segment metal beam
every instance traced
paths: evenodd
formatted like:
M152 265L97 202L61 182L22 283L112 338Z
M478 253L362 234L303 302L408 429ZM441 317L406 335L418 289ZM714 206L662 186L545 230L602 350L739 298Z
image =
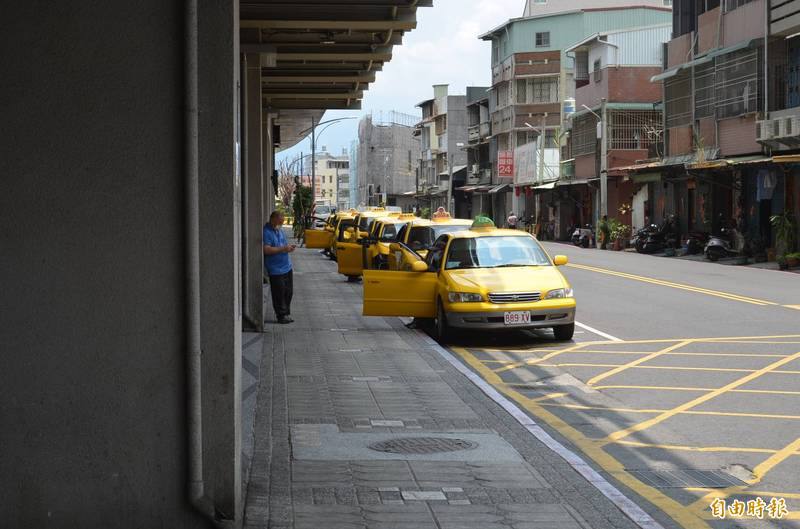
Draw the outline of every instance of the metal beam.
M264 103L272 110L288 109L311 110L357 110L361 109L361 100L355 100L321 101L317 100L279 100Z
M357 99L361 99L363 96L363 91L346 93L340 92L312 93L285 92L281 93L266 93L262 92L262 98L269 100L283 99L288 100L334 100Z
M387 31L391 30L408 31L415 29L417 25L415 16L404 16L394 20L240 20L240 28L279 29L291 29L304 30L319 29L367 31Z
M262 84L286 83L354 83L358 82L365 83L371 83L375 81L375 73L360 75L333 75L327 74L315 75L311 75L306 71L301 74L295 75L264 75L262 78Z
M297 61L309 62L340 61L362 62L375 61L387 61L391 60L392 55L390 51L380 51L365 53L355 53L339 52L333 46L330 53L286 53L278 52L277 57L278 62Z

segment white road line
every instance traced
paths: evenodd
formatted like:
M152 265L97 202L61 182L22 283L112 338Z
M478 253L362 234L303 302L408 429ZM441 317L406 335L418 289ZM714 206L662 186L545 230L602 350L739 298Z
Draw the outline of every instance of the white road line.
M611 341L618 342L622 342L622 340L609 334L603 332L589 326L576 321L575 325L579 327Z
M567 448L555 439L540 426L527 414L501 394L486 381L467 367L453 355L418 328L417 332L425 343L426 343L494 401L510 414L535 437L562 458L622 511L627 516L642 529L665 529L657 521L605 479L579 456ZM588 329L610 339L615 339L592 329Z

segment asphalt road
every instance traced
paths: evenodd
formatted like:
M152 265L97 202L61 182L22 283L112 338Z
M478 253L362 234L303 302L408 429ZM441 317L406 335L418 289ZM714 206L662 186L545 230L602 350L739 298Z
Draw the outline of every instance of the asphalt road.
M563 271L575 288L579 324L573 343L554 342L549 332L511 332L492 335L465 335L450 346L472 369L584 456L665 527L706 528L747 528L800 527L800 275L774 271L548 244L551 254L566 254L571 262ZM717 499L725 501L726 519L715 517L710 505ZM783 498L788 513L778 519Z

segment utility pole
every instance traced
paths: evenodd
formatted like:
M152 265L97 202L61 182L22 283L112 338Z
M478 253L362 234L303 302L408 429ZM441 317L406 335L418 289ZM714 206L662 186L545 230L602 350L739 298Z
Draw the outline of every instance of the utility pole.
M600 138L601 142L600 163L600 214L601 218L608 214L608 191L607 152L608 148L607 141L607 103L606 98L601 98L601 109Z
M312 200L312 204L316 202L315 173L315 169L316 161L315 157L316 137L315 131L316 129L315 119L312 115L311 122L311 133L312 137L311 142L311 147L312 151L311 156L311 178Z

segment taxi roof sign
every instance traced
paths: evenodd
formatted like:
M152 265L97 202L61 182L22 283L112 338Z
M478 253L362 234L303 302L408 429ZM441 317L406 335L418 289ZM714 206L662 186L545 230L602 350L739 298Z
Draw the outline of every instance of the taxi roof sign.
M451 216L443 207L439 207L436 212L434 212L432 216L432 220L437 221L448 220L452 217Z
M477 216L474 220L471 226L471 229L491 229L496 227L492 219L486 216Z

